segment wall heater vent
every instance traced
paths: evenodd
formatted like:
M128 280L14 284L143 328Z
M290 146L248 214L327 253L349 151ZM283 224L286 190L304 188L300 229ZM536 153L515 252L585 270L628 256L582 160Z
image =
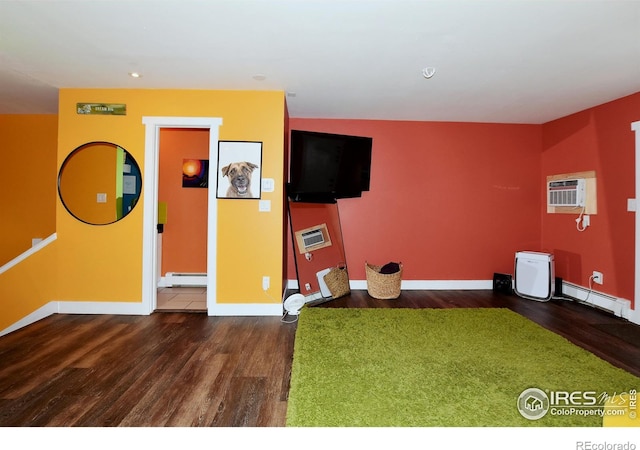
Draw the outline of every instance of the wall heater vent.
M323 233L321 229L315 229L310 231L302 233L301 234L302 239L303 243L305 249L319 245L325 242Z
M549 181L547 187L547 200L548 206L557 206L574 207L585 206L585 200L586 184L585 179L567 179L563 180L559 180Z

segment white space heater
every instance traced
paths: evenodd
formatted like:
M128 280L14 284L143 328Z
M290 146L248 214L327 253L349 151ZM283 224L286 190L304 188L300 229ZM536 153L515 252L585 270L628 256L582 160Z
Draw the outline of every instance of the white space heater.
M517 252L515 258L515 263L514 290L517 295L523 298L539 301L547 301L551 299L555 292L554 256L552 254L536 252Z
M321 294L323 298L328 298L332 297L331 291L329 289L324 279L324 276L328 274L331 270L331 268L328 268L323 270L316 273L317 280L320 288Z

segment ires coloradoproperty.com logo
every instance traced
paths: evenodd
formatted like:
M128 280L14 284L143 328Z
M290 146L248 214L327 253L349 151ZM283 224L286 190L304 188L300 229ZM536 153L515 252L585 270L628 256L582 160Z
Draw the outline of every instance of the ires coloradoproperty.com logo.
M518 396L517 407L520 414L525 418L531 420L537 420L549 414L557 416L566 416L570 415L581 416L625 416L634 421L637 419L637 391L633 389L619 394L598 393L594 391L546 391L536 388L527 388Z

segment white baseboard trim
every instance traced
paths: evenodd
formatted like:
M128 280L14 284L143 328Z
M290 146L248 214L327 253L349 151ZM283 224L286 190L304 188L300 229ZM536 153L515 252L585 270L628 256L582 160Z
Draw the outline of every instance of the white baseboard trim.
M1 337L56 313L69 314L103 314L126 315L150 315L141 302L52 301L26 316L0 332ZM640 324L640 307L631 310L629 300L594 291L587 296L589 289L584 287L563 281L563 295L584 303L603 309L636 324ZM407 290L491 290L493 285L491 280L402 280L400 289ZM280 316L284 313L282 303L251 304L216 304L208 312L208 316ZM352 280L349 287L354 290L366 290L367 285L366 280ZM297 280L287 280L287 289L298 290ZM320 293L307 296L308 301L321 297Z
M640 306L636 304L636 308L635 310L633 309L629 310L629 316L628 320L633 323L636 324L640 325Z
M284 312L282 303L256 304L257 303L247 304L230 304L216 303L213 307L208 310L208 315L211 316L282 316Z
M401 290L491 290L493 287L493 280L401 280ZM366 289L367 285L366 279L361 281L357 281L359 287L353 289Z
M401 280L401 290L491 290L493 287L493 280ZM356 290L367 290L367 280L350 280L349 284L351 289ZM287 289L299 290L298 281L289 279L287 283Z
M318 292L305 296L305 303L308 303L317 300L325 298L323 297L321 292Z
M0 332L0 336L3 336L24 327L34 323L58 312L57 302L50 302L28 315L24 317L7 328L1 331Z
M628 320L638 324L638 313L630 308L631 302L628 300L620 298L607 294L586 288L569 282L563 281L562 291L562 295L578 301L607 311L617 316Z
M0 332L0 337L32 324L53 314L78 314L97 315L102 314L125 315L149 315L148 309L140 302L119 302L69 301L52 301L26 316ZM213 309L208 311L208 316L280 316L284 313L282 303L275 304L216 304Z
M112 302L106 301L102 302L90 301L58 301L58 313L63 314L102 314L125 315L149 315L148 311L141 302Z
M63 314L103 314L126 315L149 315L142 303L114 302L85 302L64 301L57 302L59 306L57 312ZM281 315L283 310L282 303L258 303L236 304L216 303L208 312L208 316L266 316Z
M563 281L563 294L573 299L610 312L617 316L636 324L640 324L640 305L636 306L635 310L630 308L631 301L595 291L592 291L587 298L589 289L569 282ZM489 290L493 289L493 280L402 280L401 285L401 290ZM367 280L350 280L350 288L353 290L367 290ZM297 280L288 280L287 289L298 290L298 284Z

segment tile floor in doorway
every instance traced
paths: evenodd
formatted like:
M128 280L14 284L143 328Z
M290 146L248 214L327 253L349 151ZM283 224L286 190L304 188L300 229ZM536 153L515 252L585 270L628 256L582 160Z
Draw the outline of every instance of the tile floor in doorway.
M166 287L164 288L159 288L157 292L157 311L178 311L207 312L206 301L206 287Z

